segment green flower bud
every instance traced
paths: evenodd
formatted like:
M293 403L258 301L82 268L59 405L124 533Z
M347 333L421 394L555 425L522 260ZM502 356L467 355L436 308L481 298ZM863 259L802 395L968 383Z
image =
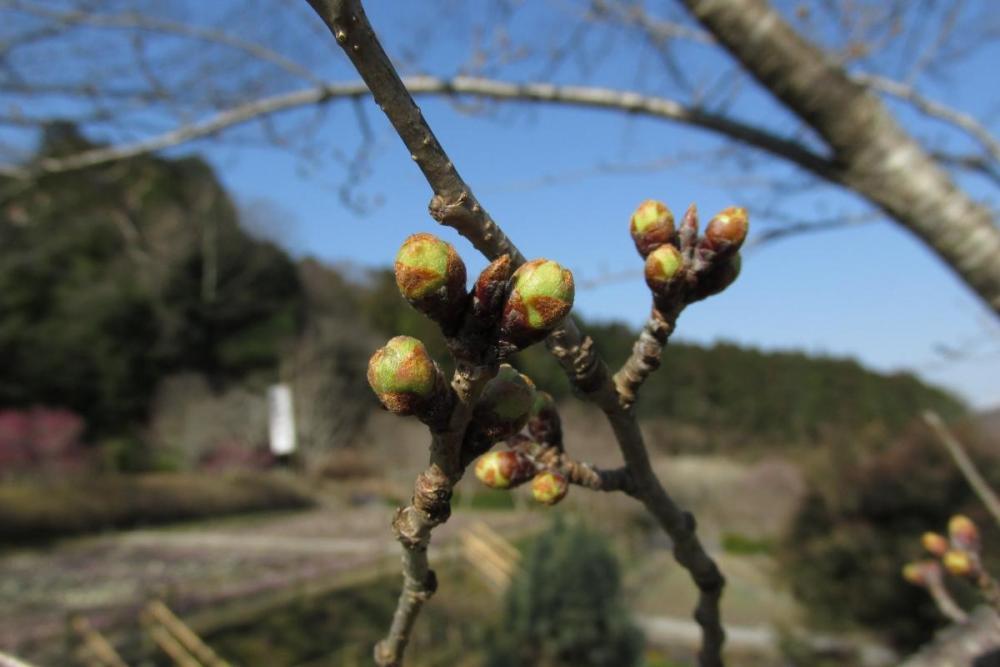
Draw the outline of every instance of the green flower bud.
M538 442L549 446L562 447L562 438L561 421L553 398L548 392L536 391L527 426L530 434Z
M646 260L645 269L645 277L647 284L655 294L661 295L666 293L679 275L684 265L684 260L679 250L672 245L662 245L649 254Z
M367 380L382 404L392 413L402 415L408 415L421 412L433 401L444 381L439 370L420 341L409 336L398 336L391 339L371 357L368 367Z
M504 309L501 324L501 341L516 349L521 349L545 338L571 310L575 293L574 282L571 272L552 260L540 259L525 263L513 273L511 291Z
M527 422L535 391L533 382L508 364L502 364L496 377L486 384L477 402L473 412L473 422L476 441L492 443L501 440L519 432Z
M741 207L730 207L725 209L710 220L704 234L706 246L717 254L726 256L734 254L742 245L748 233L748 217L746 209Z
M475 467L475 476L486 486L496 489L509 489L525 482L532 478L535 472L534 464L521 452L509 450L502 450L486 453L477 460Z
M492 327L501 315L513 269L509 255L505 254L494 261L483 270L477 279L473 291L473 299L472 306L474 315L484 327Z
M554 505L563 499L566 495L569 489L569 483L565 476L555 471L543 471L534 477L532 484L532 495L535 500L546 505Z
M420 233L407 237L397 254L394 267L397 284L403 297L416 308L448 329L453 329L460 323L466 297L466 267L451 245L430 234Z
M672 241L675 235L674 215L662 202L654 200L647 200L640 205L632 216L630 222L630 231L638 252L644 258L657 248Z

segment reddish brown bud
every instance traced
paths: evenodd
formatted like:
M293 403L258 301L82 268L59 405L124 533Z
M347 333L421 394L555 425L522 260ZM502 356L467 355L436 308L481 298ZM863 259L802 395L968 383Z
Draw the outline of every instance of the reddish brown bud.
M971 519L963 515L954 515L949 521L948 527L949 533L952 543L956 548L968 551L977 551L980 545L980 538L978 529Z
M565 476L555 471L543 471L534 477L532 484L532 495L535 500L546 505L553 505L561 501L567 494L569 487L569 483Z
M654 250L647 258L645 266L645 276L647 284L656 295L666 295L680 275L684 265L683 257L677 248L671 245L662 245Z
M738 251L747 236L748 228L748 218L746 209L739 207L731 207L725 209L712 218L706 227L704 235L706 246L717 254L724 256L731 255Z
M397 284L403 297L417 309L441 324L448 332L460 322L466 299L466 270L463 262L451 245L430 234L420 233L407 237L397 254L394 267Z
M509 489L521 484L532 478L535 472L534 465L526 455L519 451L511 450L501 450L486 453L477 460L475 467L475 476L486 486L496 489Z
M513 269L510 256L505 254L494 261L483 270L476 281L473 291L473 314L485 327L492 327L500 317L507 295L510 279L513 273Z
M673 213L661 202L653 200L646 200L638 207L630 219L630 232L638 252L644 258L657 248L673 241L675 235L674 218Z
M528 430L532 437L540 443L550 446L562 448L562 437L561 420L553 398L549 393L542 391L536 391L528 423Z
M925 532L921 538L921 542L925 550L929 553L939 558L943 556L949 549L949 543L947 538L940 534L933 532Z
M571 272L552 260L538 259L524 264L515 271L511 280L511 290L504 308L501 324L501 339L504 344L515 349L521 349L545 338L552 329L556 327L571 310L575 293L574 281Z
M699 226L697 208L693 202L689 206L682 218L678 231L678 243L682 252L688 250L696 245L698 237Z
M492 443L508 437L523 429L527 422L534 394L534 386L533 382L508 364L502 364L496 377L486 384L477 402L473 412L473 427L476 441Z

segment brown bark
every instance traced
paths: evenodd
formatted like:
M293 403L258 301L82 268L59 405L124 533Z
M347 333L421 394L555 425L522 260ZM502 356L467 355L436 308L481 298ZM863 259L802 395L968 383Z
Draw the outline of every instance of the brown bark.
M880 100L863 86L851 79L846 71L814 45L803 39L765 0L681 0L693 14L761 84L824 139L829 146L843 184L868 199L921 239L1000 316L1000 231L989 210L966 195L922 147L899 126Z

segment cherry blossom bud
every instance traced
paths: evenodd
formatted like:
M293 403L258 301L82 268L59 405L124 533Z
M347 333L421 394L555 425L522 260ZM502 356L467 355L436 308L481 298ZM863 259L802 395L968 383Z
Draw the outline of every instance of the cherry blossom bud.
M367 380L382 404L391 412L400 415L418 414L434 400L444 380L439 370L420 341L409 336L398 336L391 339L371 357L368 367Z
M931 532L925 532L921 538L921 542L925 550L929 553L940 558L949 550L949 540L939 533Z
M523 483L532 478L535 472L534 464L522 452L513 450L500 450L486 453L478 459L475 465L475 476L486 486L496 489L508 489Z
M640 204L632 216L630 222L630 231L637 250L643 258L647 257L652 251L661 246L672 242L675 235L674 215L661 201L647 200Z
M555 262L544 259L538 259L524 264L515 271L512 278L510 294L504 308L501 324L501 340L510 347L521 349L546 337L572 309L575 291L572 273Z
M706 246L717 254L723 256L728 256L737 252L745 240L748 232L748 218L746 209L741 207L730 207L723 210L710 220L705 230L704 237Z
M535 500L546 505L553 505L561 501L567 494L569 487L569 483L565 476L555 471L543 471L534 477L532 484L532 495Z
M656 295L665 295L674 283L684 265L683 257L677 248L671 245L662 245L650 253L646 260L645 269L645 276L647 284Z
M407 237L397 254L394 266L396 281L402 295L413 306L448 329L455 327L460 321L466 299L466 267L451 245L430 234L420 233Z
M941 559L945 568L949 573L957 577L970 577L977 574L977 569L976 564L971 554L966 551L960 550L948 550Z
M978 550L980 543L980 538L978 529L971 519L963 515L954 515L949 521L948 527L949 533L952 543L956 548L968 551L974 551Z

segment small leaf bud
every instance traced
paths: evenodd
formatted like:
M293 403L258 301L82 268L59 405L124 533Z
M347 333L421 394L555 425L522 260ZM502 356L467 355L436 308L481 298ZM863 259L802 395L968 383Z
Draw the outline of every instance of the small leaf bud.
M502 364L496 376L486 384L477 402L473 412L473 425L476 435L476 440L492 443L515 434L525 427L534 396L534 385L532 381L508 364Z
M684 263L683 257L678 249L671 245L662 245L649 254L646 260L645 269L645 276L647 284L654 293L660 295L666 294L680 273Z
M933 532L925 532L921 538L921 542L925 550L929 553L939 558L943 556L949 549L949 542L943 535Z
M475 467L475 476L486 486L496 489L508 489L523 483L532 478L535 472L534 464L522 452L513 450L500 450L486 453L477 460Z
M567 494L569 487L569 483L565 476L555 471L543 471L534 477L532 484L532 495L535 500L546 505L554 505L563 499Z
M548 446L561 447L562 443L562 436L561 421L553 398L548 392L536 391L527 426L530 434L538 442Z
M368 367L367 380L382 404L391 412L400 415L408 415L420 412L433 400L443 381L439 370L420 341L409 336L398 336L391 339L371 357Z
M974 551L978 550L980 543L980 538L978 529L971 519L963 515L955 515L949 520L948 529L952 543L956 548L968 551Z
M516 349L521 349L546 337L572 309L575 291L572 273L555 262L544 259L538 259L524 264L515 271L512 278L511 291L504 308L501 324L501 341Z
M454 327L460 320L466 295L466 268L460 257L451 245L430 234L420 233L407 237L397 254L394 266L396 281L402 295L411 305L447 328Z
M953 549L946 552L942 558L942 562L946 570L955 577L969 577L974 576L977 572L976 565L970 553L960 550Z
M643 258L647 257L653 250L665 244L671 243L675 235L674 215L667 206L661 202L654 200L646 200L640 204L630 219L630 231L637 250Z
M710 220L705 230L704 236L707 247L719 255L728 256L739 250L746 238L748 231L748 218L746 209L741 207L730 207L723 210Z
M505 254L488 265L481 273L477 279L473 289L473 299L472 306L474 315L485 327L492 327L500 317L513 271L510 256Z

